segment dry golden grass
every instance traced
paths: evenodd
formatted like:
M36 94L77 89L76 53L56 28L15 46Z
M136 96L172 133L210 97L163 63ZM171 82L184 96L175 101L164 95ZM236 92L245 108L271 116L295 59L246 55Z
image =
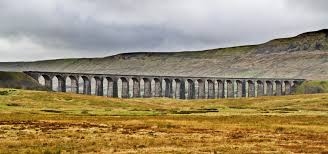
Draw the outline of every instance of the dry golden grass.
M328 94L287 96L283 97L266 97L247 99L205 100L198 100L186 101L166 99L110 99L102 97L89 96L61 93L14 90L0 96L0 153L323 153L328 152ZM10 91L7 89L0 89L0 91Z

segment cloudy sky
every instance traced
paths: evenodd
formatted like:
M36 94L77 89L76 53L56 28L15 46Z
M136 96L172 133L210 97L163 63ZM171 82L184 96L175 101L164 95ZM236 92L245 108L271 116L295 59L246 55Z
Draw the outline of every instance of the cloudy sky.
M25 61L47 59L77 57L102 57L124 52L162 52L195 50L251 44L262 43L274 38L293 36L304 32L328 28L328 0L322 0L205 0L76 0L0 0L0 61Z

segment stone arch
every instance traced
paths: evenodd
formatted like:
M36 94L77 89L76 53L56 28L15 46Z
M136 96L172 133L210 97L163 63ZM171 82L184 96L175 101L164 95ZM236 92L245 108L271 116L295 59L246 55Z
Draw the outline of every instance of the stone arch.
M151 85L151 79L147 78L143 78L144 84L144 93L143 97L146 98L150 98L152 95L151 90L152 92Z
M105 78L107 77L103 77L103 96L108 96L108 80Z
M37 77L39 78L37 79L38 83L42 85L43 86L45 86L45 80L44 76L41 75Z
M118 97L118 82L116 78L110 77L106 77L107 83L107 97L111 97L116 98Z
M215 81L211 80L207 80L208 88L208 98L210 99L214 99L215 97Z
M66 92L66 77L65 77L61 75L56 75L52 78L53 90L55 91L62 92Z
M83 80L83 94L91 95L91 79L87 76L81 76L81 77Z
M39 73L34 73L30 71L27 72L25 71L22 72L24 73L31 77L38 82L40 83L38 84L43 84L44 86L44 78L42 78L44 77L40 78L41 76L41 74ZM41 79L43 79L41 83L40 80Z
M273 96L273 85L272 81L266 81L266 95L269 96Z
M133 85L133 89L132 92L133 90L132 97L137 98L141 97L140 96L140 80L137 78L132 78Z
M172 98L175 98L176 86L176 82L173 78L172 80L171 83L172 81L172 86L171 90L173 90L171 92Z
M77 93L78 95L79 91L79 83L78 78L80 78L72 75L69 75L67 79L70 79L70 88L72 93Z
M277 96L281 96L282 94L282 85L281 81L275 81L276 88L275 95Z
M185 99L185 84L183 79L176 79L174 80L175 82L175 98L180 99Z
M162 83L160 79L159 78L155 78L153 79L154 81L154 91L155 89L154 96L157 97L161 97L162 93Z
M264 86L263 81L259 80L255 83L257 83L257 96L264 96Z
M95 95L96 91L96 79L94 77L90 76L89 75L91 87L91 95Z
M227 86L227 97L230 98L234 98L234 81L232 80L226 80Z
M68 76L66 76L65 81L66 86L65 84L66 89L66 92L72 92L71 82L71 78Z
M49 89L49 90L53 90L53 77L49 75L45 74L40 75L43 77L44 81L44 83L45 87Z
M248 87L248 97L255 97L255 86L254 81L250 80L247 81Z
M198 79L197 81L198 85L198 98L201 99L205 99L205 83L202 79Z
M243 83L241 80L236 80L236 97L241 97L245 96L244 84Z
M181 79L180 83L181 81L180 85L181 83L180 90L180 99L186 99L186 87L185 80L183 79Z
M172 80L171 80L167 78L164 79L165 84L165 88L164 95L166 97L172 98L173 94L172 96L172 90L173 92L172 87Z
M180 97L180 91L181 93L180 89L181 87L181 83L180 79L174 79L175 86L173 87L174 89L174 98L175 98L179 99Z
M196 98L195 95L196 97L195 93L196 95L195 86L195 82L193 80L189 79L187 80L188 84L188 99L195 99Z
M95 82L95 95L98 96L103 96L104 95L103 90L104 89L103 86L103 77L99 76L94 76Z
M81 75L80 77L79 75L78 79L79 89L79 93L82 94L83 94L84 90L84 80Z
M121 85L121 97L124 98L129 98L129 82L128 78L124 77L121 77L120 79L122 87Z
M223 80L217 80L218 86L217 84L218 88L218 96L216 97L221 98L225 98L225 87L224 89L225 85L225 84Z
M291 94L291 90L292 86L290 81L284 81L285 88L284 93L286 95L290 95Z

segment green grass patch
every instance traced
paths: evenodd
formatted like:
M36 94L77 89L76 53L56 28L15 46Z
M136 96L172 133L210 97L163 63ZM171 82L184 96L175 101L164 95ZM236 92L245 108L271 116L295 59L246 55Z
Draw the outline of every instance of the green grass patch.
M279 97L275 96L269 97L230 99L193 100L182 100L162 98L136 99L123 99L84 95L68 93L62 93L39 91L17 90L15 91L11 91L9 95L3 96L0 95L0 112L13 113L38 113L43 114L47 113L77 115L104 115L127 116L127 115L140 116L159 115L198 114L225 115L248 114L269 114L282 114L286 113L291 114L313 114L328 115L328 94L301 95L283 96ZM0 89L0 91L8 91L11 89Z
M301 84L301 85L297 87L295 93L298 94L307 94L324 93L328 93L328 81L306 81Z
M63 113L63 111L62 110L54 109L41 109L40 111L44 112L53 113Z

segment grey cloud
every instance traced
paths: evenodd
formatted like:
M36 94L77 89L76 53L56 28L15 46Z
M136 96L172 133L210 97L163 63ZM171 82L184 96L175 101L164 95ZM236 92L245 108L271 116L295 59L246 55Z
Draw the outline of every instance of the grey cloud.
M15 37L25 36L46 47L57 48L67 48L85 51L110 50L121 50L132 51L157 49L164 42L168 45L174 46L179 45L194 45L206 43L213 43L217 42L217 38L202 36L201 31L193 31L187 28L197 23L190 22L185 24L173 22L171 23L150 22L147 17L143 17L147 12L142 11L142 5L131 1L123 1L119 3L106 1L106 5L108 10L115 10L114 12L108 11L103 14L108 14L108 19L112 18L111 13L116 14L115 19L119 14L118 8L123 8L123 12L127 10L133 10L119 18L138 18L132 15L135 11L139 12L141 23L134 24L129 23L131 19L127 19L121 23L117 23L114 18L113 22L102 22L93 17L88 17L82 20L76 12L68 12L64 9L60 8L61 4L57 4L59 8L52 10L48 10L45 12L32 10L28 9L24 10L20 10L14 7L19 3L8 2L6 7L14 9L6 9L6 12L2 13L1 18L4 23L9 23L0 26L0 30L2 36ZM97 1L93 2L98 10L103 5L104 1ZM180 24L180 26L186 26L182 30L175 28L176 24ZM158 16L165 16L166 12L158 12ZM160 6L157 0L156 4L152 3L155 8ZM201 30L206 31L206 26ZM168 50L173 47L167 46ZM155 11L153 7L150 11ZM95 14L90 14L96 16L98 12Z
M326 0L287 0L286 2L289 6L287 7L299 9L307 13L326 13L327 15L328 11L327 7L328 5L328 1Z
M75 53L76 57L108 55L120 52L151 51L169 51L192 50L249 44L264 42L275 37L286 37L310 30L316 30L328 26L328 21L323 19L327 16L316 16L318 10L326 10L321 7L327 5L325 0L317 0L314 6L309 0L252 0L248 1L240 0L219 0L215 1L191 0L137 0L69 0L31 0L22 5L22 0L2 0L0 4L0 39L12 40L13 44L22 38L27 38L34 44L42 46L42 50L56 58L71 56L68 51ZM305 17L291 9L298 8L312 14ZM28 53L21 53L22 57ZM306 7L311 4L311 9ZM17 60L23 59L17 56ZM282 4L286 8L280 7Z

